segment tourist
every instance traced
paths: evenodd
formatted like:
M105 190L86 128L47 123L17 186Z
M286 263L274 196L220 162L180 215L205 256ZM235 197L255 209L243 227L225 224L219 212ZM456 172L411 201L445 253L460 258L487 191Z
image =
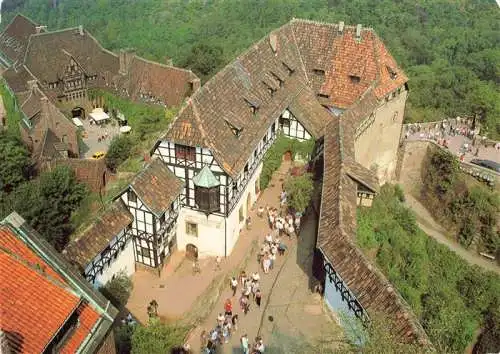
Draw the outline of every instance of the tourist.
M264 207L260 206L259 207L257 213L257 215L261 218L263 217L264 211Z
M244 314L246 315L249 311L250 306L248 297L244 296L241 296L243 297L240 300L240 304Z
M259 336L260 337L256 337L254 347L254 349L256 352L261 354L264 353L264 349L265 349L262 338Z
M280 195L280 205L281 207L284 206L287 200L287 194L285 190L283 190Z
M269 245L273 242L273 238L271 233L268 233L265 238L265 243L269 244Z
M263 270L265 274L268 274L271 263L270 258L269 260L269 255L267 255L264 257L263 264Z
M251 230L251 216L248 216L246 220L246 226L247 230Z
M271 211L269 215L269 224L270 228L274 230L275 217L273 211Z
M256 292L259 290L260 286L261 285L257 282L253 282L255 283L252 283L252 290L253 298L255 299Z
M244 296L246 296L249 300L250 295L252 291L252 283L249 279L246 284L246 286L244 292Z
M226 299L224 306L225 314L225 316L232 316L232 304L230 299Z
M283 231L284 226L281 218L278 218L276 221L276 228L278 231L278 235L281 236Z
M206 331L207 330L203 330L200 336L200 347L203 353L203 351L208 345L208 335Z
M216 270L221 270L221 262L222 260L220 256L217 256L216 259L216 266L215 270L218 271Z
M288 223L287 233L289 237L290 240L293 236L295 232L295 230L293 224L294 223L290 223L289 225Z
M236 293L237 289L238 282L234 276L231 278L230 285L232 292L233 290L233 294L232 296L234 297Z
M260 280L260 276L258 272L254 272L253 274L252 272L252 282L254 282L254 283L259 281Z
M260 308L262 294L260 290L261 289L257 289L255 293L255 294L254 298L256 303L259 308Z
M230 327L229 322L225 321L222 327L222 336L225 344L229 342L230 331Z
M225 316L221 313L219 313L219 315L217 317L217 322L219 326L223 326L222 325L225 320Z
M297 234L299 229L300 228L301 220L300 214L297 213L295 217L295 229L297 230Z
M245 286L246 278L247 278L246 273L243 269L240 273L239 278L240 283L243 288Z
M270 269L273 269L274 267L275 262L276 258L276 254L271 253L269 256L270 263L269 266Z
M240 341L243 354L249 354L249 345L248 338L247 334L243 334L245 335L241 336Z
M232 327L234 331L237 331L238 323L238 314L234 314L232 317L231 321L232 323Z
M280 242L278 247L278 251L279 255L283 256L286 250L287 250L287 246L283 243Z

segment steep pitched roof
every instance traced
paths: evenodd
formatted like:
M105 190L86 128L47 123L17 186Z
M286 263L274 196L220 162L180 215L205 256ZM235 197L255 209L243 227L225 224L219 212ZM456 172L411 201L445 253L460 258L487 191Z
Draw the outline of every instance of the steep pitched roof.
M35 34L37 24L21 14L17 14L10 23L0 35L0 52L4 53L12 63L22 62L25 51L30 35Z
M378 188L378 183L368 170L356 163L353 156L352 139L344 139L342 135L351 134L349 128L350 124L343 124L342 120L346 117L341 116L338 122L334 122L327 127L324 139L324 167L322 192L317 242L317 246L321 251L353 293L361 305L369 314L384 313L392 320L397 331L397 335L409 341L416 339L424 343L429 343L427 335L406 303L381 272L370 262L356 245L354 238L356 234L356 221L357 191L356 182L361 182L376 192Z
M33 353L42 352L58 332L61 327L72 314L77 313L80 324L61 349L61 352L72 353L82 346L90 336L86 349L95 348L107 333L117 312L103 297L94 290L78 275L71 271L69 266L35 231L28 227L23 219L13 212L0 225L0 327L7 335L10 346L20 352Z
M2 73L2 75L13 92L15 93L28 91L28 81L35 79L31 73L26 69L24 65L20 65L16 67L13 66L8 69Z
M97 220L87 227L74 241L70 242L63 252L69 261L77 264L84 269L92 259L102 252L111 241L115 237L133 221L133 217L128 210L121 199L117 199L113 203L104 213L97 218Z
M341 108L346 108L350 106L370 87L375 87L377 97L381 98L406 82L407 78L390 54L380 39L372 29L362 28L359 37L356 36L356 26L342 26L342 30L338 24L332 24L298 19L292 21L297 43L313 88L315 92L328 97L329 104ZM396 76L390 74L387 67Z
M159 216L169 209L174 200L179 196L184 185L184 183L172 173L161 159L155 158L151 162L147 167L137 174L130 185L133 190L145 205L155 214Z
M62 30L32 35L29 42L27 49L24 63L35 77L42 83L48 83L56 81L64 76L64 71L66 67L63 63L69 63L72 57L80 65L85 73L89 75L103 75L107 73L111 75L118 73L119 67L119 61L117 56L111 52L104 49L94 37L90 33L83 29L81 33L79 28L71 28Z
M257 142L262 139L268 128L281 112L296 100L305 102L313 96L309 91L307 80L290 25L286 25L259 41L216 75L191 97L187 107L182 110L164 137L168 140L187 143L192 146L203 146L209 148L224 170L233 177L241 171ZM327 116L303 114L300 118L316 138L327 123ZM238 127L239 134L234 134L233 127ZM315 107L303 107L307 112ZM271 37L273 41L275 50L271 44Z
M190 95L195 85L195 81L200 81L192 71L178 68L154 62L135 56L132 60L127 74L119 78L118 84L121 88L125 88L132 99L136 101L148 101L147 99L143 99L141 95L151 96L170 107L174 106L178 106L184 101L185 97Z
M98 192L103 187L105 182L106 165L104 159L87 159L65 158L45 162L41 167L44 170L51 170L57 166L61 165L70 167L74 171L77 181L85 184L93 191Z

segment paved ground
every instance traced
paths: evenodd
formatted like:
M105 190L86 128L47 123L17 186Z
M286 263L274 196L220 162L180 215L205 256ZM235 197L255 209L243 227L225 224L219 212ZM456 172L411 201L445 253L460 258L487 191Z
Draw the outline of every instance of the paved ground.
M464 157L464 161L469 162L473 159L486 159L498 162L500 163L500 150L495 149L495 147L487 147L481 146L478 144L473 148L472 152L466 152ZM472 140L462 135L454 135L456 136L445 135L445 139L447 140L448 146L449 151L458 156L460 156L463 150L464 144L472 145ZM408 136L407 140L427 140L429 136L425 133L422 132L418 133L418 132ZM479 148L478 156L475 156L476 150L478 146Z
M419 227L428 235L434 238L438 242L446 246L453 251L459 256L471 264L478 265L486 270L495 272L500 275L500 268L494 261L490 261L479 255L472 253L464 248L457 242L446 236L447 233L445 229L434 220L429 212L418 200L408 193L405 194L406 199L406 203L415 213Z
M185 260L183 252L175 252L163 270L160 278L145 271L138 271L133 274L132 279L134 286L131 296L126 307L142 322L147 320L147 304L154 298L159 304L159 316L166 320L175 320L179 319L194 306L197 300L218 276L222 275L229 278L236 270L241 262L247 257L253 241L263 239L267 225L266 221L256 216L256 206L263 205L278 205L281 186L279 179L285 175L290 166L290 162L285 162L273 177L273 180L268 188L262 192L250 215L253 222L252 230L243 230L230 256L222 261L222 271L215 272L215 259L210 257L200 260L201 274L193 275L192 270L192 263ZM179 290L183 295L179 297Z
M266 353L281 353L304 352L297 347L304 344L304 338L320 340L327 338L337 341L342 337L342 332L323 307L321 298L311 293L309 284L315 228L315 220L310 220L304 223L298 245L296 238L290 240L284 239L289 248L285 256L278 257L274 269L268 274L263 274L254 253L246 269L247 275L257 270L261 276L260 286L263 295L261 308L252 303L250 311L247 315L243 314L238 305L239 289L236 296L232 298L232 293L229 288L229 277L227 277L226 286L218 299L215 307L205 321L193 329L187 341L196 354L200 347L200 336L203 330L209 331L215 327L217 315L223 311L224 301L229 298L233 300L233 313L238 313L240 319L238 329L233 335L230 342L219 348L219 353L241 353L239 339L242 334L247 333L252 343L257 335L262 336L267 347ZM281 184L280 179L285 178L285 170L282 166L280 175L275 175L271 186L264 191L257 205L266 205L277 206ZM262 243L269 228L265 219L256 218L252 216L253 224L252 231L258 239ZM234 269L232 274L237 275L239 269ZM268 320L271 315L272 321Z
M84 126L83 128L87 134L87 137L83 137L83 141L86 145L81 152L84 156L84 158L91 158L95 152L106 152L113 137L120 134L118 124L112 125L111 123L100 125L90 125L90 119L84 119L86 120L81 119ZM107 138L103 139L99 139L106 135L107 133Z

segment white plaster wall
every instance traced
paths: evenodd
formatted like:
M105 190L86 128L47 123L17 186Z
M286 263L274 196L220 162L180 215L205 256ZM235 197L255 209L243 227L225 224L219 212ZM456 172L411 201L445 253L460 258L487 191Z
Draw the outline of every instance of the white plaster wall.
M375 121L368 129L359 136L355 143L355 150L356 160L365 167L376 171L377 176L381 184L391 180L395 177L395 173L397 162L397 153L404 114L406 99L409 91L401 91L400 94L386 102L375 110Z
M134 255L133 242L130 237L123 251L119 252L117 258L111 262L110 266L105 267L102 274L97 274L94 284L97 287L101 286L107 283L116 274L123 270L127 276L132 275L135 271L135 262Z
M248 214L247 207L247 198L250 193L251 207L255 204L257 197L255 193L255 184L259 177L262 170L262 162L257 168L253 176L249 181L241 197L236 206L226 220L226 224L223 216L210 214L207 219L206 214L187 208L182 208L180 212L177 227L177 245L179 250L185 250L187 244L194 244L198 249L198 254L200 258L211 256L229 256L233 249L239 237L240 232L245 226L245 221L239 222L239 209L243 206L244 216L245 220ZM194 223L198 225L198 236L194 237L186 233L186 222ZM225 237L227 232L227 240Z

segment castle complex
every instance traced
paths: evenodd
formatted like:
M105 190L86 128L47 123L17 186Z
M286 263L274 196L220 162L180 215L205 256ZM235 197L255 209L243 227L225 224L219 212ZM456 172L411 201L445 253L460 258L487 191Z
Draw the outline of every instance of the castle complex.
M63 104L85 97L86 87L103 87L130 98L168 106L179 104L185 96L189 96L172 124L151 149L152 160L115 199L112 206L68 246L64 253L68 260L79 267L87 280L97 285L105 283L120 269L132 274L138 267L159 273L174 249L189 250L200 256L230 256L251 209L259 197L263 157L279 134L302 141L313 140L316 145L309 159L322 173L322 190L315 258L315 272L324 285L326 303L335 311L344 310L365 321L378 312L385 313L393 322L399 336L409 341L428 342L426 334L397 291L356 246L356 206L369 206L380 185L394 178L399 144L408 90L407 78L376 33L370 28L293 19L254 44L200 88L198 79L190 72L147 62L124 51L117 56L101 48L89 34L81 28L31 34L23 56L9 55L17 64L7 70L4 77L18 97L41 102L40 112L48 117L58 116L51 108L52 102ZM167 82L175 75L176 90ZM69 45L75 41L81 44L74 49ZM151 74L152 67L164 76Z

